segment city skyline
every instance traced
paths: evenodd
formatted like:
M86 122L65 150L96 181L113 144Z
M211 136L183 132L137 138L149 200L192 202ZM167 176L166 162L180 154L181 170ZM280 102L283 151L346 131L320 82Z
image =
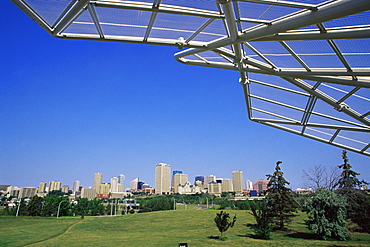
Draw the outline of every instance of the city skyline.
M153 165L163 162L171 165L173 169L181 170L188 174L190 182L196 175L223 177L230 177L229 172L242 169L246 180L256 181L273 172L276 161L282 160L282 172L293 188L302 187L302 169L307 170L316 165L337 166L343 163L341 149L252 122L248 121L242 89L238 82L239 74L229 71L188 66L176 62L172 57L178 48L106 42L92 42L80 40L62 40L51 37L13 4L9 1L4 1L0 13L6 21L0 23L0 28L7 36L1 40L0 79L0 164L5 175L1 179L0 184L11 184L17 186L38 186L41 181L60 181L71 186L76 179L85 187L93 186L91 174L98 172L104 173L103 182L109 182L110 178L124 173L128 182L137 177L153 186L155 182ZM348 151L349 162L360 175L359 180L370 181L370 157Z

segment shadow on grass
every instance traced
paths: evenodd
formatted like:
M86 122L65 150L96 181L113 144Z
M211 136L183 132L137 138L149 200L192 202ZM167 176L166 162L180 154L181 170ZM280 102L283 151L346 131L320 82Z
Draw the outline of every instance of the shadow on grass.
M319 240L318 236L314 234L310 233L298 232L293 232L295 233L286 234L285 236L293 238L308 239L310 239Z

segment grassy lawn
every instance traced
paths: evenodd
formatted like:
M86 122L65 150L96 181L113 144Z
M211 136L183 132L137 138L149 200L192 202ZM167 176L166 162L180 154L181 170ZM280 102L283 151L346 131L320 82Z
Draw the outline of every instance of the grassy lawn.
M255 239L253 231L245 224L254 224L254 218L245 211L233 210L227 211L232 215L237 214L236 226L226 231L227 241L221 241L213 238L220 235L213 221L217 210L195 210L195 207L188 205L185 211L183 205L178 205L177 210L136 214L114 217L86 218L82 220L78 218L62 218L0 217L0 246L23 246L34 243L29 246L176 246L183 242L191 246L370 246L370 234L353 233L349 241L324 241L314 239L303 223L306 216L303 212L294 219L290 227L292 230L288 232L274 232L270 241Z

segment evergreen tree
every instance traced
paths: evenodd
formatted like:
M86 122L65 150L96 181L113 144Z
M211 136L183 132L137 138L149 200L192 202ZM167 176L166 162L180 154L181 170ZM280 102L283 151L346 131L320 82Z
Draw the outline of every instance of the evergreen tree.
M346 206L347 206L346 199L342 196L338 194L328 190L324 189L318 189L312 198L307 201L304 205L304 210L309 214L309 218L306 223L311 231L316 234L323 239L332 238L343 240L347 239Z
M287 188L286 185L291 184L283 177L283 173L279 165L283 162L279 161L276 163L275 172L271 175L266 175L268 180L269 180L267 193L268 204L267 202L268 211L273 223L277 229L282 230L284 229L286 224L290 222L292 217L294 217L297 208L297 204L294 199L291 189Z
M343 149L342 156L344 163L338 167L343 169L343 171L337 185L340 188L336 190L336 193L343 195L345 197L348 204L347 211L347 218L358 225L359 228L363 231L370 233L370 197L365 191L361 191L357 188L362 184L369 184L365 181L361 181L356 177L360 174L352 170L352 166L348 162L347 152Z
M357 175L361 175L360 174L352 170L352 166L348 163L347 152L346 150L343 150L342 155L342 159L343 157L344 164L338 166L338 167L343 169L343 170L338 181L337 186L340 188L355 188L359 186L363 183L367 183L363 181L359 181L356 177Z

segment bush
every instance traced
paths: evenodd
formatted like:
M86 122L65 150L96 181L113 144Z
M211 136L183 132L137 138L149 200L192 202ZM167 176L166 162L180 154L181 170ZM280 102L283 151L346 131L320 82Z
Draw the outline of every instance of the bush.
M259 205L259 209L257 208L257 204L252 204L250 205L252 213L251 213L254 217L256 221L257 225L253 226L253 230L254 230L256 235L261 238L266 240L270 239L272 230L271 223L272 220L269 213L267 209L267 203L268 202L264 201Z
M303 209L309 214L309 218L306 222L310 230L321 238L325 240L328 238L333 238L341 240L345 240L348 236L347 230L346 215L346 205L347 207L346 199L342 196L331 191L323 189L319 189L313 196L313 197L305 202Z

